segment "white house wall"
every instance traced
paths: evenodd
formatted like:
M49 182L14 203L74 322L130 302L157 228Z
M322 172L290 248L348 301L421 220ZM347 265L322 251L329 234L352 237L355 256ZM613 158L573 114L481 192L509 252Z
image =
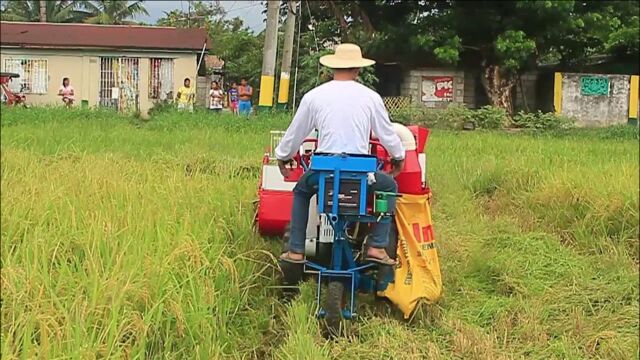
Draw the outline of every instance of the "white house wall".
M139 82L138 86L140 111L144 114L152 107L155 100L149 98L149 86L150 58L164 58L173 59L173 96L182 85L185 78L190 78L194 87L197 76L197 53L145 51L121 51L90 49L43 49L2 47L0 55L0 67L5 71L5 59L10 58L41 59L47 59L47 92L43 94L27 94L27 103L34 105L63 105L57 93L64 77L69 77L75 90L76 106L80 106L83 101L90 106L98 106L100 86L100 57L139 57Z

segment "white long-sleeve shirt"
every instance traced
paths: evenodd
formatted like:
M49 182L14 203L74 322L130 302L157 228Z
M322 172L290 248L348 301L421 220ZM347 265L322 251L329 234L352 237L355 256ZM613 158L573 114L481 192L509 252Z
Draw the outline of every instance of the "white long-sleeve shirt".
M382 99L376 92L355 81L339 81L333 80L317 87L307 93L302 99L293 120L275 151L278 160L289 160L295 155L303 141L314 129L318 129L318 145L315 152L326 153L369 154L369 141L372 130L394 160L404 160L405 150L399 137L394 130Z

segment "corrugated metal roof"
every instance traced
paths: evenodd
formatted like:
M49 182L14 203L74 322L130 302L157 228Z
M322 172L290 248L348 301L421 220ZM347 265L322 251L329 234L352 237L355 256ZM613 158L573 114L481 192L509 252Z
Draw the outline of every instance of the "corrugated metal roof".
M161 27L105 25L71 24L37 23L7 22L3 21L0 25L0 46L16 46L28 48L98 48L121 49L186 50L202 50L204 43L210 48L210 40L204 29L192 29Z

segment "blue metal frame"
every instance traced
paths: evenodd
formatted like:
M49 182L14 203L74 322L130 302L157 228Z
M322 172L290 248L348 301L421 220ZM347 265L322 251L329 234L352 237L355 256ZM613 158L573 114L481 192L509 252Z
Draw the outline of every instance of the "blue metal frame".
M360 205L357 215L366 215L367 183L367 174L377 171L377 161L376 157L370 156L359 156L357 157L345 155L314 155L311 162L311 170L318 173L319 177L318 206L318 213L338 214L338 196L340 180L345 179L356 180L360 182ZM325 190L326 180L333 177L333 203L332 208L329 212L324 209L325 199Z
M342 314L345 319L351 319L356 316L355 309L355 295L356 289L370 287L371 281L363 281L361 272L376 266L372 263L362 264L356 264L354 253L346 236L346 225L352 222L372 223L377 222L390 222L391 218L387 215L381 216L375 216L367 214L366 204L367 196L367 174L374 172L378 169L378 164L375 156L322 155L321 155L317 154L312 157L310 169L319 175L318 212L327 214L334 231L334 239L332 251L332 259L330 269L306 260L306 266L318 271L317 301L319 309L318 316L323 318L326 314L321 304L321 287L323 278L339 278L349 285L350 292L349 309L342 309ZM360 180L360 206L357 214L339 214L338 200L340 181L345 179ZM333 179L333 201L331 209L324 209L325 199L325 187L327 179Z

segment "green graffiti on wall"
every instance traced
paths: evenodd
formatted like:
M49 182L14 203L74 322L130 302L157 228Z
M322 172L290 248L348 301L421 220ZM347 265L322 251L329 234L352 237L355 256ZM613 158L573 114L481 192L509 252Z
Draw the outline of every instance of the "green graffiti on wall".
M609 95L609 79L605 77L584 76L580 78L580 87L581 95L588 96Z

